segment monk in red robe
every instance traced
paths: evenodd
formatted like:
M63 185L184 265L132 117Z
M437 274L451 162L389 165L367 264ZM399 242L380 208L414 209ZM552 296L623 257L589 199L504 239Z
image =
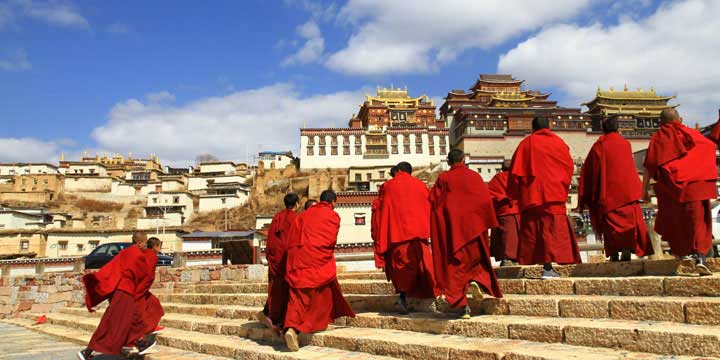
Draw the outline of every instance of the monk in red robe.
M488 189L492 199L499 226L491 230L491 242L490 249L492 257L497 261L501 261L501 266L508 266L515 265L517 260L520 226L520 211L517 201L509 197L507 193L507 187L509 174L510 162L507 160L503 162L502 171L494 176L488 184Z
M560 276L552 267L553 262L561 264L572 264L581 262L579 251L573 228L567 215L566 204L574 168L574 164L566 143L549 129L549 120L544 117L537 117L532 120L533 133L521 141L513 156L508 185L508 193L512 199L517 199L521 213L521 238L518 251L518 260L521 265L544 264L542 278L555 278Z
M448 153L448 163L451 169L439 175L431 192L432 211L431 216L432 251L437 289L452 308L465 308L461 318L466 319L471 317L466 295L469 289L475 299L481 299L484 292L498 298L503 297L492 265L488 243L488 230L498 225L490 196L484 181L478 173L467 168L464 162L464 153L456 148Z
M136 340L136 349L132 349L139 355L145 355L156 343L155 338L147 338L146 335L153 335L158 333L165 328L159 325L161 319L164 314L164 310L161 305L158 298L149 291L155 279L155 271L158 258L157 254L162 250L162 242L156 237L150 237L147 242L147 248L142 250L145 262L143 268L144 276L140 280L136 287L135 305L135 311L139 314L133 317L133 323L128 338ZM142 352L138 349L144 349Z
M696 269L700 275L712 275L705 262L705 258L712 245L712 221L710 209L710 200L717 198L717 167L715 154L716 145L696 130L684 126L676 109L664 109L660 117L661 126L651 139L644 164L646 172L643 181L644 198L649 198L648 190L650 179L655 179L654 191L658 201L658 211L654 228L670 246L672 254L680 257L691 256L696 258Z
M619 134L617 118L611 117L602 123L604 134L593 145L583 165L579 183L579 199L578 210L589 208L591 222L596 234L602 238L606 255L613 261L630 261L632 252L639 257L654 254L639 201L642 197L642 186L634 162L630 143Z
M288 299L289 289L285 277L285 268L287 245L287 238L290 230L297 216L297 211L299 199L298 195L294 193L289 193L283 198L285 209L275 214L269 227L266 245L266 256L268 264L268 297L264 309L257 314L257 319L273 330L279 331L278 326L282 326Z
M432 258L428 241L430 234L430 211L429 190L423 182L412 176L412 166L406 162L402 162L397 165L397 171L394 177L383 184L383 195L378 234L379 252L385 259L385 271L388 279L392 282L399 299L396 306L403 315L408 313L407 297L420 298L435 298L435 285Z
M286 344L291 351L298 351L299 347L297 334L325 330L329 323L335 319L346 316L354 317L355 313L344 298L337 279L334 252L340 225L340 216L333 210L337 199L336 194L331 190L326 190L321 194L320 201L298 216L289 233L287 254L286 279L290 288L284 327Z
M104 301L109 299L109 305L105 312L86 349L81 351L77 355L80 360L92 359L94 351L110 355L120 355L123 347L130 348L134 347L137 339L132 335L142 331L134 328L138 326L143 327L142 314L136 310L136 304L137 286L144 281L147 276L147 264L142 250L146 248L147 236L141 232L135 232L132 239L134 244L124 249L98 271L84 276L83 280L86 290L86 306L90 312L95 312L94 307ZM141 352L147 349L138 347Z

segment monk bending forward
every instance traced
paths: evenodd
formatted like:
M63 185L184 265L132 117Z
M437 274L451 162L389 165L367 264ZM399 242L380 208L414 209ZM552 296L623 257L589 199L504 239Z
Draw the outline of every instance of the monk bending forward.
M333 190L326 190L321 194L320 201L299 215L291 228L288 241L286 277L289 287L289 300L284 324L286 344L291 351L298 351L299 347L297 334L325 330L329 323L335 319L346 316L355 317L354 312L344 298L337 280L334 254L340 223L339 215L333 210L337 198Z

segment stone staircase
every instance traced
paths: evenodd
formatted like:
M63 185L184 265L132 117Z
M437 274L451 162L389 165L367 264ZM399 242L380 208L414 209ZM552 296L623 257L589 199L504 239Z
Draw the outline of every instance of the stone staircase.
M564 277L560 279L539 280L540 267L512 267L496 269L506 296L502 299L471 299L470 304L476 316L469 320L458 320L456 314L432 312L431 301L412 301L411 306L417 311L405 317L392 312L395 299L392 286L380 272L339 274L340 283L347 298L358 314L355 319L340 319L326 331L314 334L302 334L299 341L306 346L296 353L287 352L282 339L251 318L264 304L267 284L253 280L186 282L157 294L167 312L162 323L169 328L157 338L163 347L152 359L179 358L166 355L171 350L197 353L200 359L232 358L237 359L500 359L510 360L563 359L705 359L720 358L720 276L695 277L692 263L676 261L634 261L630 263L583 264L556 268ZM98 323L102 310L90 315L84 308L67 308L48 315L48 324L32 327L36 330L78 342L85 342ZM10 322L28 326L37 314L26 313ZM711 261L711 268L720 274L720 261Z

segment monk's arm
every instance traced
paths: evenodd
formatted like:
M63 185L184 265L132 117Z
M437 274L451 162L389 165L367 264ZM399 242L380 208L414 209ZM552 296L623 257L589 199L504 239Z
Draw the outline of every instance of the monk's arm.
M650 201L649 188L650 180L650 176L649 172L647 168L644 169L643 178L643 182L642 189L643 199L646 203Z

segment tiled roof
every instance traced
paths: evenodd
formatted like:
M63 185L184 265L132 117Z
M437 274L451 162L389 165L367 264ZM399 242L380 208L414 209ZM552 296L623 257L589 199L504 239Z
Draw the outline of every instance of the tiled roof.
M377 192L366 192L341 192L337 193L337 205L352 205L356 204L367 205L371 205L374 200L378 197L379 193Z

